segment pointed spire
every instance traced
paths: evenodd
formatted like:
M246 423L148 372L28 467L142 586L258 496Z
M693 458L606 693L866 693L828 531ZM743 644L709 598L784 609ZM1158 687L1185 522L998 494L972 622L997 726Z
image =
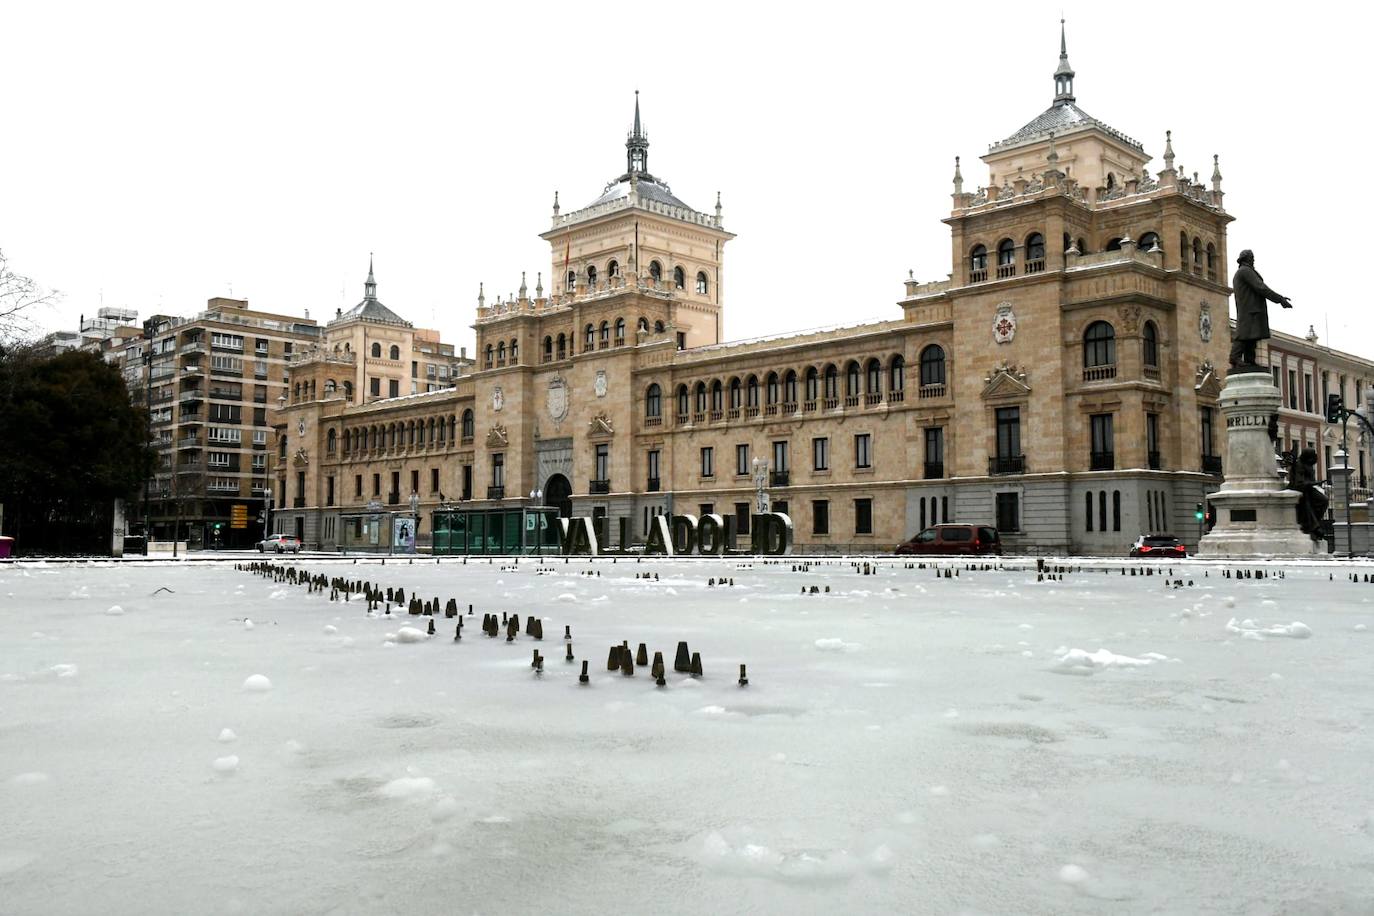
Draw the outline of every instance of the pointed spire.
M527 299L526 273L522 270L521 279L521 283L519 289L519 299L523 301Z
M639 104L639 91L635 89L635 105L633 129L626 142L627 156L627 177L632 178L637 175L648 175L647 164L647 152L649 144L648 138L642 127Z
M1214 154L1214 170L1212 174L1211 179L1214 191L1221 192L1222 175L1219 169L1219 154Z
M1172 130L1166 130L1166 145L1164 155L1165 171L1173 171L1175 156L1172 146Z
M1054 74L1055 86L1055 104L1071 102L1075 100L1073 81L1075 73L1069 62L1066 47L1065 20L1061 17L1061 48L1058 66Z
M484 283L479 282L479 289L478 304L479 310L485 306Z
M963 180L960 167L960 156L955 156L955 170L953 178L954 190L954 194L962 194L962 188Z
M542 275L542 271L537 273L536 298L543 299Z
M556 217L559 215L560 211L559 194L558 190L555 190L553 205L553 216Z
M722 216L721 192L718 189L715 204L715 216L716 224L719 226Z
M373 266L373 253L369 252L369 269L367 278L365 282L365 299L374 301L377 297L376 289L377 285L375 280Z
M635 109L633 131L633 135L638 138L642 135L641 121L639 103L639 90L635 89Z

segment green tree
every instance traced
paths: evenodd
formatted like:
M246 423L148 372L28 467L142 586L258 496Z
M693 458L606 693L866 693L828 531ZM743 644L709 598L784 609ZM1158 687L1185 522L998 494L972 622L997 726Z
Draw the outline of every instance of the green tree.
M5 533L15 537L23 553L107 553L114 499L134 496L146 478L150 462L146 411L132 403L120 371L93 353L73 351L42 360L26 347L0 350L0 502L5 506Z

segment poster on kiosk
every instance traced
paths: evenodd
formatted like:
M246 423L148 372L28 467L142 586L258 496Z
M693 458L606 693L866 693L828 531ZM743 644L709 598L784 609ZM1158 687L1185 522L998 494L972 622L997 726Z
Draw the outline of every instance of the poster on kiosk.
M416 525L414 516L393 516L393 551L401 553L414 553L416 541L415 532Z

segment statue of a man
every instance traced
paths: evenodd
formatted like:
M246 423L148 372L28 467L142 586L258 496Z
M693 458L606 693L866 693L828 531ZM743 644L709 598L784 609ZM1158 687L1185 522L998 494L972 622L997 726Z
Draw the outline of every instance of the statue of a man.
M1258 369L1255 363L1256 347L1259 340L1267 339L1271 336L1269 328L1267 302L1279 303L1284 309L1293 307L1288 298L1269 288L1255 269L1253 252L1248 249L1242 251L1237 259L1239 266L1233 278L1232 284L1236 305L1236 326L1232 334L1233 342L1230 354L1230 367L1238 371L1254 371Z

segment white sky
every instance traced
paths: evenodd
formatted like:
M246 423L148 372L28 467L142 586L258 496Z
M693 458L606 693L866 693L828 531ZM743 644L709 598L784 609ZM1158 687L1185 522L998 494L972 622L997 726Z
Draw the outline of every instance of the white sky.
M247 297L253 307L325 319L361 298L369 251L375 252L380 299L405 317L469 348L478 281L492 298L516 291L522 270L549 273L549 249L536 235L547 228L555 188L566 210L586 205L621 171L635 88L640 88L652 170L691 206L708 211L721 190L726 227L740 236L727 247L724 281L727 335L733 339L873 317L894 317L908 268L927 281L949 272L948 216L954 155L961 155L969 188L987 180L979 155L1051 104L1058 49L1058 4L954 4L481 4L61 4L3 0L0 242L14 269L66 293L61 305L36 318L43 329L70 328L102 304L189 315L215 295ZM1066 5L1078 104L1145 145L1159 170L1165 128L1172 129L1179 164L1206 179L1219 152L1231 224L1230 253L1254 247L1260 272L1297 307L1272 323L1374 357L1369 302L1352 281L1366 228L1362 173L1343 162L1364 149L1366 39L1374 16L1367 5L1290 7L1196 3L1181 7Z

